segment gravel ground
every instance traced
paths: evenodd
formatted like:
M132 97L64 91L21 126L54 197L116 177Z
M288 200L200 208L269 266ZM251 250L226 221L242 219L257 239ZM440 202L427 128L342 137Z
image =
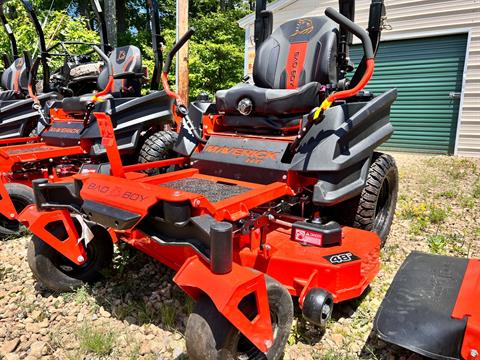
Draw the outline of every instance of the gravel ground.
M183 337L186 320L194 304L171 282L172 272L145 256L130 249L121 249L115 260L114 273L110 274L108 281L94 286L82 288L71 294L53 294L40 287L33 278L26 262L27 237L0 242L0 359L141 359L187 359ZM400 192L395 221L390 235L382 254L382 270L365 295L360 299L336 306L332 321L323 334L296 317L284 359L415 359L420 357L378 341L372 331L372 321L380 303L396 271L410 251L415 250L460 256L480 256L480 159L416 155L395 153L400 172Z

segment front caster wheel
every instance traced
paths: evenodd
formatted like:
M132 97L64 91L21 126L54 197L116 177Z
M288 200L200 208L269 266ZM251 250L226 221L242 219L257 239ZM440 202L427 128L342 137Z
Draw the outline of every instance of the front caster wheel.
M327 324L330 319L332 315L333 310L334 302L332 294L325 290L320 288L312 288L307 293L304 300L302 313L304 318L314 324L320 327L322 330L326 328Z
M21 184L11 183L7 183L5 187L16 210L18 214L23 210L30 204L34 203L34 199L33 190L29 187L25 185ZM20 223L16 220L9 219L4 216L0 214L0 239L4 237L20 235L21 229Z
M113 245L111 240L102 228L93 228L94 237L88 245L86 250L88 259L86 263L80 266L73 263L53 248L38 237L34 235L29 242L27 254L28 263L36 279L47 288L53 291L60 292L70 291L81 286L86 282L93 282L102 278L102 271L111 266L113 254Z
M262 359L275 360L281 358L289 335L293 317L293 303L290 295L283 285L271 278L265 275L274 339L274 344L267 353L263 353L246 338L218 311L208 296L200 297L195 309L188 319L185 336L188 355L193 360L244 359ZM256 312L254 297L247 296L239 305L248 318L253 318Z

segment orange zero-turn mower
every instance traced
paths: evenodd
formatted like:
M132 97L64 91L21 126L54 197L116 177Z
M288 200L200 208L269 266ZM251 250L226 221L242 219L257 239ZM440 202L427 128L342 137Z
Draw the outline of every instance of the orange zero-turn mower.
M167 57L162 75L165 91L174 99L181 126L175 148L183 157L126 167L122 165L108 114L96 113L111 168L111 176L102 173L78 174L59 183L52 183L45 179L34 181L35 204L24 210L19 219L34 234L28 248L29 264L36 278L53 291L64 291L98 279L102 269L111 264L114 243L124 241L175 270L174 282L198 302L185 327L187 350L191 359L254 358L280 359L293 321L293 297L297 298L304 317L321 328L330 320L334 304L361 296L378 272L381 242L386 237L396 201L397 175L393 159L372 150L390 136L393 130L389 120L390 107L397 94L392 90L373 98L359 93L373 74L374 48L367 32L330 7L323 16L291 20L272 33L267 33L257 51L255 85L243 84L218 94L216 105L203 98L186 107L179 96L169 89L166 75L175 52L192 36L192 30L182 37ZM339 90L337 58L342 36L349 32L360 38L364 49L366 65L357 85L344 84L345 90ZM282 73L290 71L283 81L293 77L291 62L299 48L302 61L295 66L299 88L263 88L258 85L266 79L282 81ZM180 163L191 164L188 168L154 175L139 172L148 168L165 168ZM231 101L229 91L242 91L238 112L226 109L225 103ZM264 63L272 60L272 50L277 56L277 72L262 72ZM275 109L262 100L265 93L276 102ZM261 12L264 25L272 21L268 13ZM325 87L317 81L327 81L328 75L335 84ZM346 226L352 213L358 227ZM299 100L308 95L314 97L299 105ZM232 132L231 122L243 123ZM350 213L340 216L349 203ZM302 93L304 86L314 92ZM288 122L288 129L277 125ZM251 114L245 114L251 102Z
M152 32L152 45L155 57L155 67L149 93L142 97L141 88L145 78L140 50L134 46L124 46L113 49L108 57L99 47L94 46L95 51L100 54L105 65L98 78L98 86L103 89L97 93L49 101L43 109L32 85L39 65L38 59L31 68L29 92L36 105L37 110L48 126L41 134L39 141L0 147L0 176L18 213L34 201L31 186L32 179L49 178L55 181L74 174L80 170L89 172L89 165L105 162L107 157L100 134L98 120L94 115L97 111L109 114L122 157L126 163L145 162L169 157L176 135L172 112L173 100L163 91L159 90L160 80L161 50L157 0L148 1ZM0 236L18 233L19 226L15 214L7 210L8 206L1 204L5 197L0 202ZM108 172L108 164L102 167Z
M479 305L480 291L480 260L427 254L418 252L412 252L402 265L395 277L376 315L374 326L378 336L383 340L405 348L430 358L442 360L447 359L453 359L476 360L480 358L480 309Z

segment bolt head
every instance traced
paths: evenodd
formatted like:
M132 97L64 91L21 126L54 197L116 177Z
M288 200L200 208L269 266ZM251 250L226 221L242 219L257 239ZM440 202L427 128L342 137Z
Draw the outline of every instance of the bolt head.
M473 358L477 358L478 356L479 355L477 350L476 349L472 349L470 352L470 356Z
M11 213L10 216L12 219L15 218L15 214L13 213Z
M284 180L288 179L287 178L287 175L283 175L282 178Z
M77 257L77 261L80 263L83 263L85 261L84 257L80 255L80 256Z

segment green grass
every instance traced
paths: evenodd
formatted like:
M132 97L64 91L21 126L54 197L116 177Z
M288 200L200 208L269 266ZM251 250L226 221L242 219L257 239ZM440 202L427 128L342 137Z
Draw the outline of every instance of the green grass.
M86 303L89 299L89 295L88 290L86 287L87 286L83 286L69 293L63 293L62 295L66 302L73 302L78 305Z
M351 355L344 354L340 352L333 350L328 350L327 352L323 353L317 353L313 354L312 358L315 360L351 360L355 359L355 357Z
M160 308L160 312L162 320L162 323L167 327L165 328L170 329L174 328L176 321L177 315L176 310L173 304L162 304Z
M429 248L431 252L437 254L441 254L445 252L445 250L447 243L447 237L443 235L432 235L427 237L427 241Z
M448 209L444 209L433 204L428 207L428 219L432 224L436 224L443 223L446 219L448 217L449 211Z
M477 181L474 185L472 195L475 199L480 199L480 181Z
M115 336L114 332L104 329L96 328L91 325L90 326L84 325L78 332L79 343L81 351L99 356L104 356L109 355L112 351L114 347L115 343Z

